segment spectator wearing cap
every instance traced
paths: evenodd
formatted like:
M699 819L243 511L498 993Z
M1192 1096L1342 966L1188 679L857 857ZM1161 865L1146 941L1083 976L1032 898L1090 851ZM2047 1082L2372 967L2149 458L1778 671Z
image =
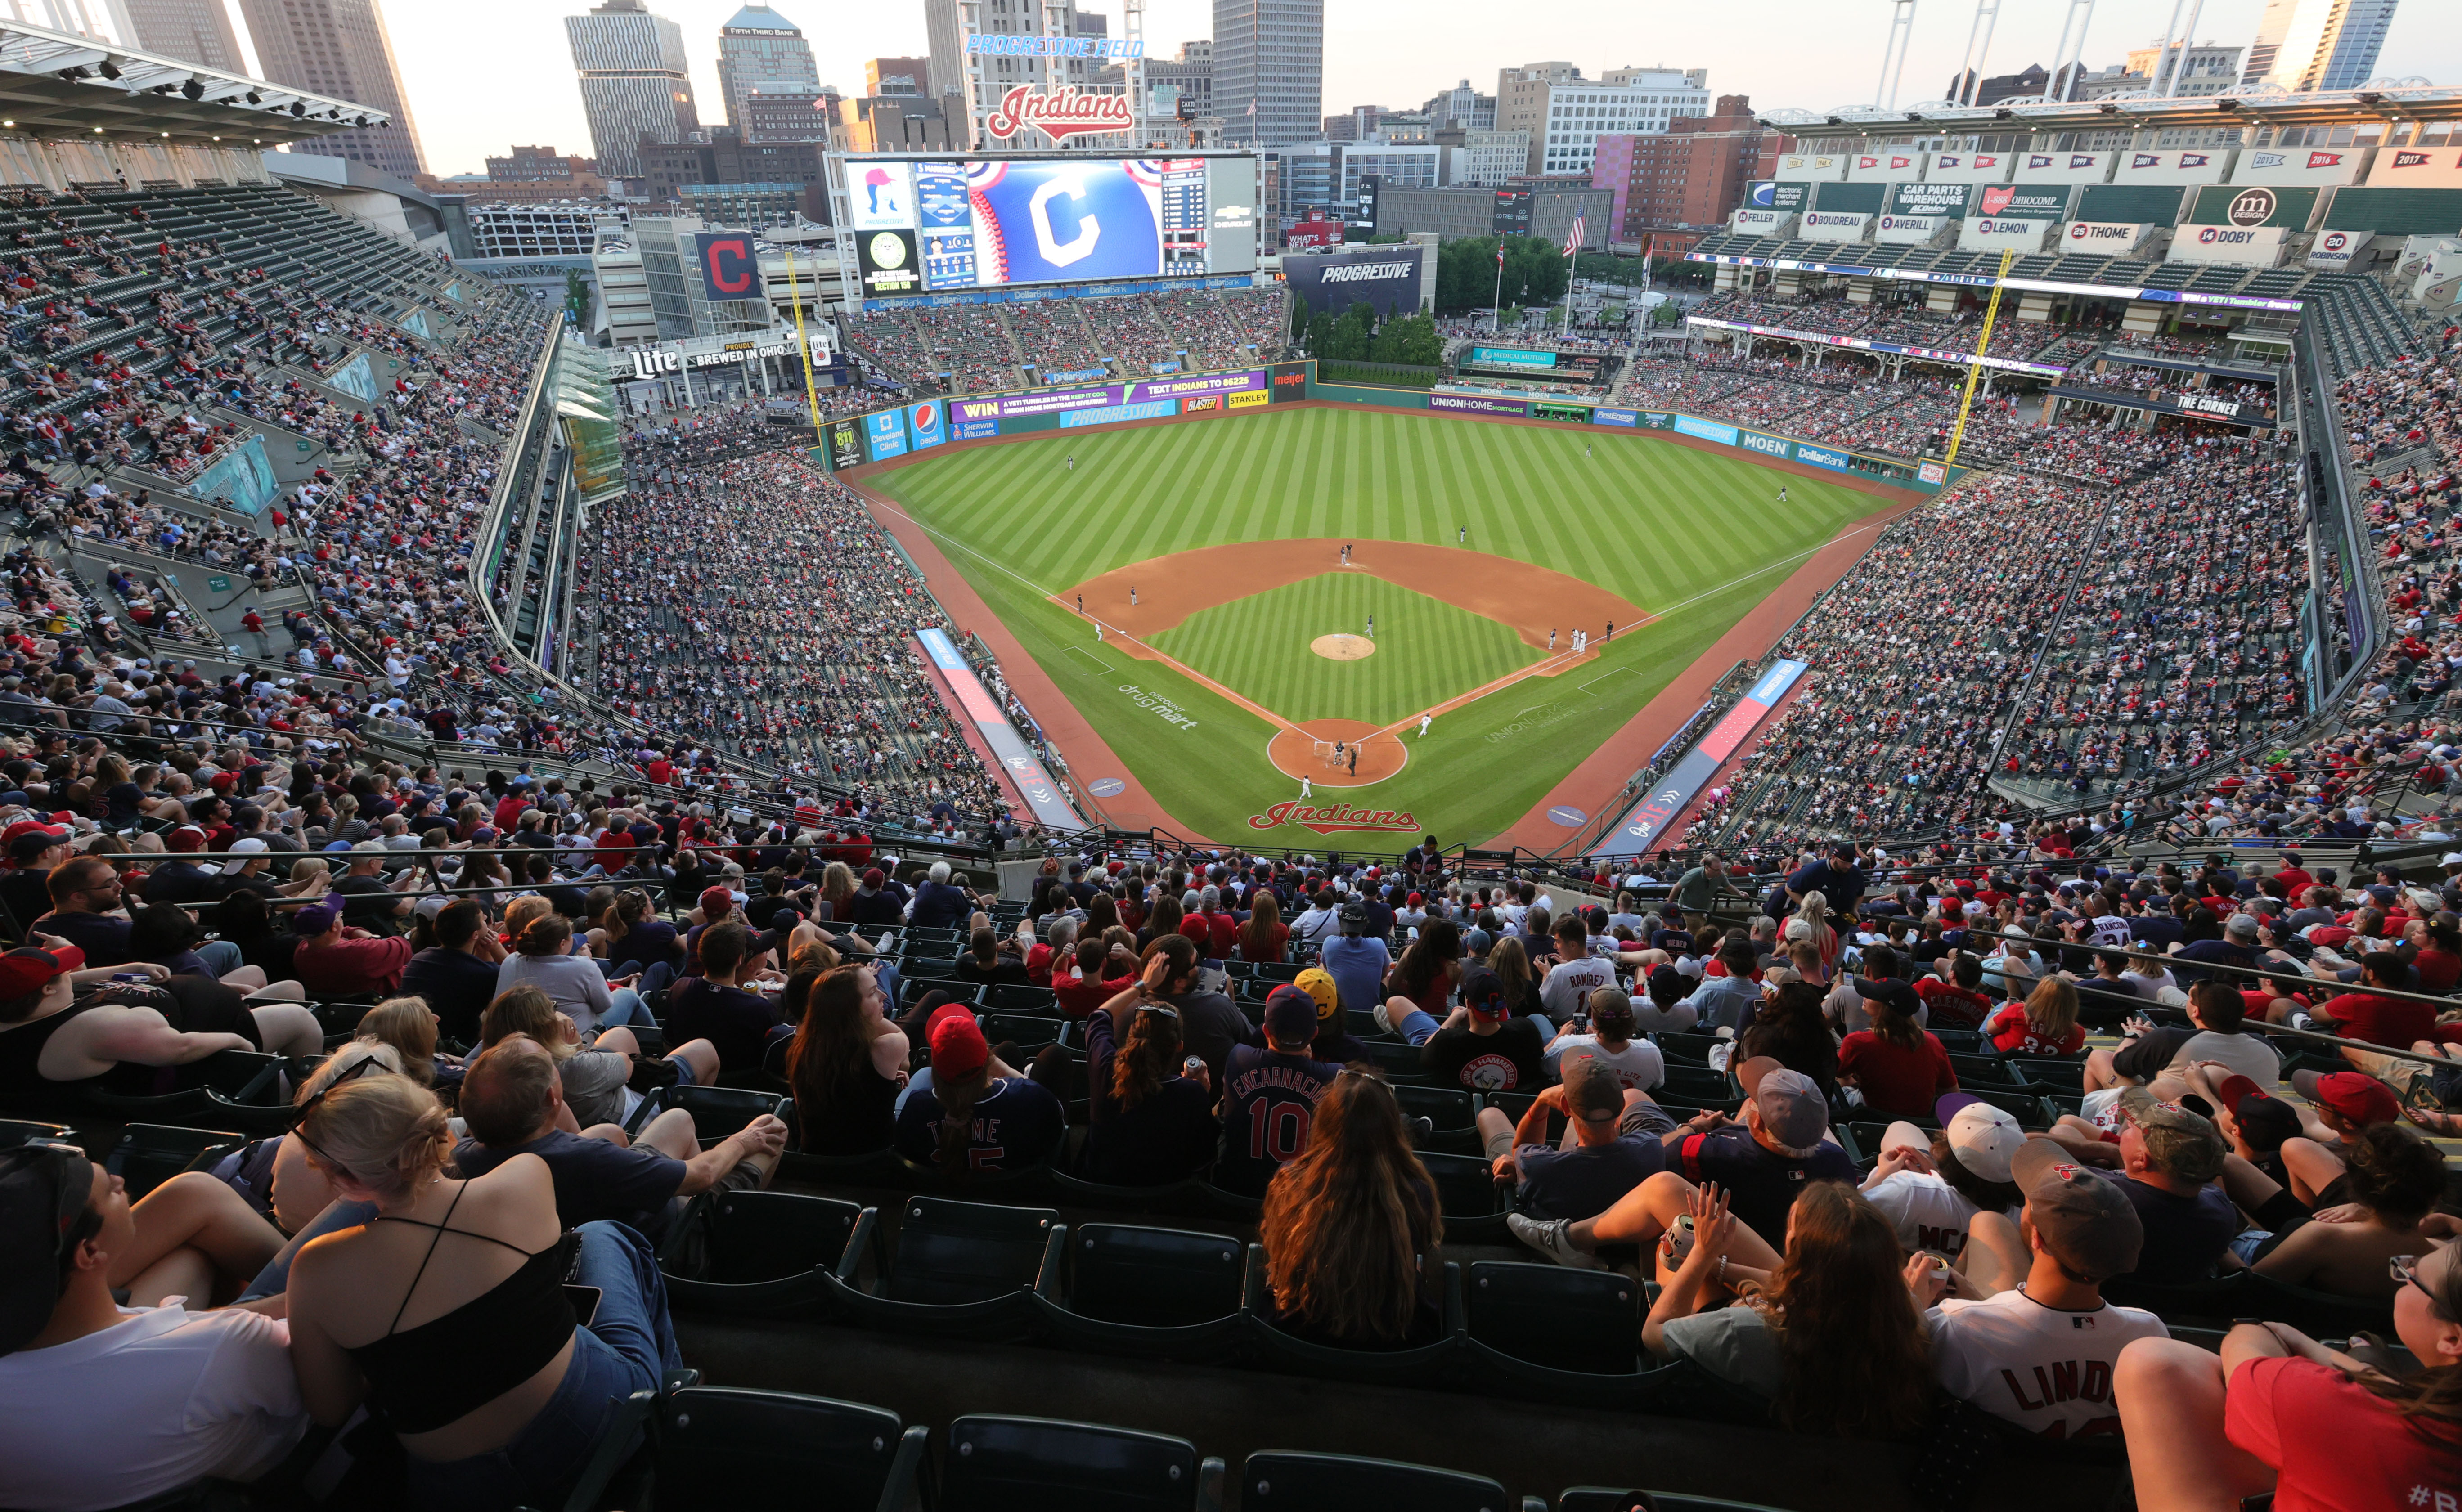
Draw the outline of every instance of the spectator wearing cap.
M409 940L401 937L380 937L345 925L343 906L335 902L317 902L293 912L291 924L296 940L293 956L293 973L311 994L321 999L372 992L391 996L400 990L402 975L414 952Z
M1882 1136L1880 1159L1860 1190L1886 1216L1907 1253L1929 1252L1954 1263L1968 1245L1970 1224L1976 1212L1998 1213L2014 1221L2024 1198L2014 1183L2011 1162L2027 1138L2012 1114L1960 1093L1943 1095L1934 1111L1942 1127L1927 1134L1904 1119L1891 1122Z
M135 960L130 948L131 923L124 911L124 896L120 876L105 858L90 855L74 857L52 870L46 884L52 902L52 911L32 922L31 932L56 937L79 947L89 964L98 967L127 964ZM197 952L211 972L218 977L244 964L241 949L227 940L205 941Z
M111 1090L149 1091L155 1079L134 1068L184 1065L226 1048L310 1056L322 1049L322 1031L311 1011L293 1001L246 1002L236 990L201 979L176 977L152 962L140 969L152 982L114 983L115 968L91 966L76 948L54 937L35 935L36 944L0 955L0 1107L57 1102L54 1084L91 1083ZM79 1001L78 990L99 987Z
M1543 1053L1548 1074L1557 1075L1564 1057L1574 1052L1586 1053L1603 1063L1622 1087L1646 1092L1663 1084L1666 1079L1664 1061L1658 1047L1649 1039L1636 1037L1636 1018L1631 995L1610 983L1594 989L1580 1011L1549 1041Z
M2236 1268L2236 1255L2226 1260L2231 1241L2242 1229L2239 1214L2218 1183L2230 1147L2209 1119L2139 1087L2124 1090L2117 1104L2119 1174L2106 1174L2139 1215L2144 1249L2130 1275L2152 1285L2180 1285L2209 1277L2219 1262Z
M2342 1205L2348 1186L2344 1157L2351 1141L2370 1126L2400 1122L2404 1113L2387 1085L2358 1070L2324 1072L2303 1068L2289 1078L2294 1092L2313 1105L2299 1134L2284 1141L2279 1152L2289 1189L2312 1210Z
M1672 964L1653 966L1643 980L1645 998L1634 1003L1636 1033L1690 1032L1698 1021L1697 1009L1688 1002L1694 983L1678 967Z
M173 857L151 868L144 877L142 892L148 904L205 903L216 900L222 894L218 866L210 870L192 858L206 850L206 832L194 825L181 825L164 835L164 849Z
M275 1465L310 1426L292 1362L290 1325L248 1307L189 1311L182 1304L246 1282L281 1248L282 1236L227 1185L201 1173L177 1175L132 1204L120 1178L64 1143L35 1142L0 1153L0 1453L11 1505L31 1511L123 1505L151 1500L208 1477L251 1482Z
M928 1087L914 1088L898 1109L894 1147L910 1161L938 1167L952 1179L961 1181L973 1171L1026 1171L1047 1159L1065 1134L1066 1112L1057 1095L1031 1078L998 1073L1006 1068L992 1055L972 1012L952 1004L934 1013L928 1037L933 1073Z
M1386 1007L1384 985L1393 961L1386 941L1370 934L1368 905L1355 898L1343 902L1338 913L1340 935L1326 939L1320 949L1319 965L1334 978L1345 1011L1375 1012ZM1380 1026L1386 1026L1386 1020L1380 1015Z
M1081 1173L1089 1180L1121 1186L1158 1186L1181 1180L1203 1170L1214 1158L1220 1130L1203 1060L1190 1055L1184 1065L1180 1010L1156 997L1152 972L1086 1019L1086 1069L1091 1113ZM1278 986L1265 1006L1269 1019L1279 1010L1288 1029L1304 1010L1307 1028L1314 1026L1315 1003L1296 986Z
M7 870L0 872L0 902L20 927L50 911L52 903L46 881L50 871L67 859L66 846L70 832L66 826L49 826L34 820L21 820L8 826L0 844L6 848Z
M1936 1376L1944 1391L2040 1437L2075 1438L2116 1432L2120 1421L2112 1386L2114 1366L2123 1349L2137 1339L2169 1337L2164 1324L2151 1312L2110 1305L2101 1296L2104 1282L2138 1271L2147 1236L2137 1210L2118 1185L2079 1162L2054 1139L2027 1139L2011 1157L2011 1177L2025 1199L2015 1222L1996 1212L1980 1211L1971 1220L1969 1242L1954 1272L1936 1273L1956 1294L1936 1303L1925 1316Z
M2169 953L2182 983L2192 983L2205 979L2207 974L2192 969L2195 962L2204 962L2241 967L2256 967L2261 932L2258 920L2251 914L2234 913L2224 923L2222 940L2195 940L2172 946Z
M1885 1118L1915 1118L1931 1112L1939 1096L1957 1090L1957 1077L1939 1040L1916 1021L1924 1004L1908 983L1892 980L1861 979L1857 984L1872 1026L1846 1036L1840 1046L1837 1070L1842 1084L1855 1088L1865 1107Z
M1583 1048L1566 1053L1562 1084L1543 1089L1516 1125L1498 1108L1481 1108L1477 1124L1499 1183L1514 1183L1516 1210L1542 1220L1582 1220L1604 1213L1667 1165L1666 1143L1706 1124L1680 1125L1641 1091L1625 1086L1613 1068L1592 1051ZM1546 1138L1551 1114L1567 1121L1566 1136L1561 1147Z
M1543 1052L1551 1032L1544 1019L1534 1016L1517 1018L1512 1014L1503 983L1492 970L1475 969L1463 975L1462 1003L1420 1047L1421 1065L1439 1086L1457 1086L1476 1091L1535 1090L1544 1080Z
M1262 1027L1263 1045L1243 1044L1231 1049L1224 1064L1220 1108L1220 1143L1214 1164L1213 1184L1241 1196L1263 1198L1278 1171L1307 1147L1314 1110L1342 1071L1342 1065L1317 1055L1323 998L1334 1000L1334 1021L1339 1024L1338 994L1327 973L1311 970L1301 975L1320 981L1278 986L1268 998Z
M2449 1243L2392 1261L2394 1337L2424 1369L2399 1377L2329 1348L2283 1323L2239 1323L2222 1339L2219 1353L2188 1341L2146 1340L2131 1343L2119 1357L2116 1385L2137 1501L2146 1507L2233 1508L2272 1498L2281 1507L2437 1508L2462 1480L2462 1244Z

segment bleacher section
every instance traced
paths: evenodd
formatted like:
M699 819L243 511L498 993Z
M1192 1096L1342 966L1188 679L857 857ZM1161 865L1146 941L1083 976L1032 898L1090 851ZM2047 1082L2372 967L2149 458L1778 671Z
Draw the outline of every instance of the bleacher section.
M1050 381L1040 375L1074 373L1143 378L1157 371L1213 371L1270 360L1282 352L1285 336L1284 293L1278 288L1247 291L1162 291L1107 297L930 308L920 304L841 315L844 331L854 350L895 382L960 394L1013 390Z

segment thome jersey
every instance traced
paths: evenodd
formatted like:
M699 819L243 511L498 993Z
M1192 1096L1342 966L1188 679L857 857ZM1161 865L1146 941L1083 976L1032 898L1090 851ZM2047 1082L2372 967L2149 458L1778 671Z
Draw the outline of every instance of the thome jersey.
M1069 161L924 163L916 172L917 224L927 288L937 290L1061 281L1089 281L1205 271L1206 181L1204 160Z
M1214 1183L1225 1191L1251 1197L1263 1197L1274 1174L1307 1146L1315 1105L1343 1069L1338 1066L1247 1046L1233 1046L1225 1062L1221 1112L1222 1142L1215 1169Z

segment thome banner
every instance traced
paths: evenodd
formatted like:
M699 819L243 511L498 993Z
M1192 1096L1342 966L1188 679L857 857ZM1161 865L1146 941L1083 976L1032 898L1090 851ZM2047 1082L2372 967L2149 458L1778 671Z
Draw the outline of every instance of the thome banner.
M1307 305L1312 316L1321 313L1338 316L1356 303L1368 303L1380 320L1420 313L1425 248L1415 245L1378 247L1371 250L1323 254L1285 254L1281 265L1290 292Z

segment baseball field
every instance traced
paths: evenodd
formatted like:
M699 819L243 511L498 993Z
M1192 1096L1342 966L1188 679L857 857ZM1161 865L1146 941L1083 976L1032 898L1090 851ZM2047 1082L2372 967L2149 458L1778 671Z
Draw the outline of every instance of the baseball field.
M1235 843L1393 849L1406 832L1478 843L1506 831L1841 529L1889 506L1868 492L1626 432L1307 404L1190 422L1060 433L944 448L854 479L902 539L928 538L1097 738L1071 747L1066 711L1050 711L1027 668L1010 675L1112 823ZM1611 807L1620 771L1586 809Z

